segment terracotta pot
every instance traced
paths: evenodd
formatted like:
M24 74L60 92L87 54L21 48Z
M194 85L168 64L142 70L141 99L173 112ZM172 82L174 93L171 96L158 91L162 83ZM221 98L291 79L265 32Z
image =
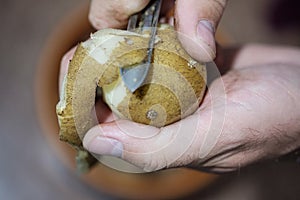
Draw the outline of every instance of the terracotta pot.
M36 89L37 99L37 109L42 129L48 141L59 158L69 169L75 172L75 151L68 145L59 141L58 136L58 125L55 111L55 107L58 101L58 75L61 57L71 48L79 42L85 40L93 30L87 21L88 5L83 5L69 13L53 31L48 40L42 53L37 71ZM180 197L190 194L206 186L214 180L217 176L189 169L182 168L166 170L154 173L146 174L133 174L116 171L101 164L99 164L88 173L81 176L82 180L94 187L113 195L125 198L136 199L162 199Z

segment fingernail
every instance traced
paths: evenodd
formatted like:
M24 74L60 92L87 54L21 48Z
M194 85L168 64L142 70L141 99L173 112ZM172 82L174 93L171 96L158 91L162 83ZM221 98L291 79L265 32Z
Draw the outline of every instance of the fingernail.
M102 136L98 136L96 137L90 141L86 147L91 153L93 153L101 155L108 155L117 157L121 158L122 157L123 147L122 143L114 139L101 137Z
M203 19L204 20L200 20L197 26L197 34L199 38L203 41L209 46L212 48L214 48L215 44L214 34L215 30L211 22L207 20Z

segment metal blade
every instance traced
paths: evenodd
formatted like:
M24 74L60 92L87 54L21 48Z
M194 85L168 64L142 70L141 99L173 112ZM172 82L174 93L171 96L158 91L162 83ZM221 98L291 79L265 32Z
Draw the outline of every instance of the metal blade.
M142 85L147 76L149 68L151 68L148 66L152 64L147 62L146 63L142 63L132 67L128 68L122 68L120 69L121 75L126 87L133 93L136 90Z
M150 30L150 37L147 52L147 56L143 62L129 68L120 68L120 72L124 83L127 88L132 92L139 88L144 82L151 66L153 51L157 29L158 20L160 11L161 4L161 0L154 0L149 4L143 12L142 17L141 15L142 20L139 24L142 32ZM133 26L137 24L138 18L138 13L130 18L127 29L131 31L134 30Z
M132 15L129 19L127 27L128 32L129 31L134 31L136 29L137 25L138 18L138 14L133 14L135 15Z

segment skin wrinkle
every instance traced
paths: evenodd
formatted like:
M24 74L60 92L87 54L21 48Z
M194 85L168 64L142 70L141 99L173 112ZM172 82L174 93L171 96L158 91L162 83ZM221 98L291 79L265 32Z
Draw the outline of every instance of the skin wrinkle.
M265 131L260 131L256 129L252 128L244 128L240 130L242 131L240 132L244 133L244 138L241 140L245 140L245 150L249 150L250 151L252 149L256 149L257 146L258 148L265 145L262 144L266 144L268 142L268 138L262 136L264 136L263 132Z
M284 132L287 132L283 130L278 127L278 125L274 126L273 126L270 131L271 135L272 135L272 139L276 144L276 146L282 146L282 141L280 141L284 138L281 136L285 135Z
M228 104L230 106L234 106L232 107L237 106L242 109L243 109L247 112L252 111L251 107L245 103L238 100L230 99L232 100L227 100L229 101Z
M218 161L226 162L226 159L222 161L225 158L229 158L231 159L230 155L234 155L245 152L250 151L256 146L260 146L258 145L262 143L258 143L259 139L254 140L255 136L260 135L261 135L261 132L257 130L245 128L238 131L242 133L240 138L235 138L232 140L225 139L227 140L220 139L220 141L228 141L225 143L219 143L219 145L216 145L212 152L214 151L216 152L213 156L209 156L212 157L217 158L217 162ZM252 132L252 137L250 137L244 138L245 134L247 137L247 135ZM225 149L219 153L215 150L219 150L221 149ZM211 164L208 159L208 164ZM229 146L233 146L231 148L227 147ZM223 157L219 157L219 155L222 156L223 154ZM229 135L227 134L229 133L225 134L223 135ZM261 142L263 143L263 141L260 141ZM228 154L228 156L225 155Z
M226 74L222 77L225 87L227 84L233 86L239 86L240 85L234 84L236 82L251 82L251 83L259 78L259 74L258 76L257 72L253 72L252 67L250 68L246 67L242 69L233 69ZM226 80L228 79L230 80L228 77L230 77L231 78L231 81ZM234 79L234 82L233 84L232 81L233 82Z
M296 103L293 105L297 105L298 100L299 98L299 94L297 98L297 92L292 93L291 91L291 87L292 88L297 91L298 90L300 89L298 87L293 85L294 84L289 84L289 80L284 80L283 76L279 76L279 78L273 79L268 80L274 84L276 84L278 88L282 88L279 90L284 91L286 91L286 95L294 102ZM288 84L290 85L287 85Z
M126 10L124 6L117 3L118 2L112 1L113 2L115 3L113 4L109 4L110 6L110 8L108 12L113 13L114 17L114 19L121 24L122 24L128 20L128 13L127 15Z
M223 12L224 8L225 9L227 1L225 0L226 1L222 0L214 0L214 2L219 6L214 6L215 11L217 12L217 16L221 16ZM217 22L217 24L214 24L214 27L216 27L220 20L220 17L218 17L219 19ZM219 9L216 9L217 8Z
M169 163L167 157L169 156L166 156L166 155L163 151L162 156L162 163L165 163L161 166L165 166L162 168L170 168L170 165L173 163Z
M269 97L265 94L267 93L257 91L251 90L246 89L246 92L247 90L250 95L251 95L251 94L255 96L269 104L271 104L275 101L271 98L267 98Z
M237 105L243 108L247 111L249 111L251 110L249 105L246 105L245 102L241 101L238 96L238 99L236 99L236 93L234 92L239 92L238 94L240 94L240 85L241 84L237 85L236 82L240 82L246 80L242 78L241 74L237 71L232 71L225 75L227 76L222 78L224 84L226 96L227 96L227 100L226 100L228 105L233 104Z
M100 1L93 0L91 6L91 11L89 14L89 18L94 27L98 29L101 29L109 27L112 28L124 28L126 25L130 14L127 13L131 11L131 10L128 11L129 8L126 8L126 6L124 6L124 3L117 1L110 1L110 3L106 3L104 6Z
M241 73L242 72L236 71L238 70L234 70L227 73L227 74L222 77L222 80L225 88L225 92L227 95L228 96L233 93L239 90L241 86L236 84L235 83L239 81L241 82L242 81L244 82L245 80Z
M288 96L292 99L293 103L294 101L296 106L297 104L298 99L299 101L299 97L297 97L297 92L292 93L290 88L293 87L294 90L299 90L299 88L298 87L293 85L294 84L287 85L286 82L287 82L283 77L285 76L278 76L281 78L274 79L270 79L269 81L277 85L277 86L283 88L280 90L285 91L287 91L287 96ZM281 67L283 65L281 64L279 65L277 65ZM300 69L300 66L299 67Z
M232 145L234 146L230 148L226 147L224 150L217 154L209 156L208 158L202 160L197 164L200 166L208 167L217 166L219 165L220 161L223 161L227 159L225 158L229 158L233 156L231 155L235 155L243 150L245 145L243 144L235 144L237 145Z
M226 104L230 107L231 105L232 107L237 106L242 109L243 109L247 112L252 111L251 105L247 104L247 101L243 101L243 99L245 99L247 99L248 95L249 94L246 94L243 90L242 93L243 91L242 95L240 93L237 95L232 95L228 94L227 101L228 103ZM242 96L243 96L243 98L242 100L240 100L241 96Z
M130 151L129 149L125 149L124 153L125 152L129 153L128 154L140 153L142 152L138 152L139 150L138 148L134 148L134 146L136 146L138 147L140 143L140 141L139 140L136 144L132 144L132 137L130 140L130 137L126 139L126 133L125 135L125 139L122 139L122 140L125 145L125 147L129 145L130 145ZM161 149L167 148L165 147L160 147L159 142L160 144L160 139L156 140L158 141L154 141L154 147L158 147L158 148L146 150L148 151L143 153L154 154L154 156L157 152L159 150L163 152L165 151ZM165 130L165 128L161 128L163 129L160 129L160 134L159 132L160 137L167 137L168 134L171 138L172 139L168 140L168 141L172 142L176 136L177 135L169 132L171 131ZM150 140L154 138L154 136L149 138L148 137L145 141L146 143L146 140ZM129 157L124 154L124 158ZM126 142L127 140L131 141L131 143ZM136 150L136 151L132 151L132 150ZM152 152L149 152L150 151Z
M235 152L234 151L232 156L228 156L227 159L222 159L218 164L217 162L215 166L220 167L222 167L226 169L230 169L235 170L254 162L255 161L257 162L262 159L261 155L265 154L259 149L252 148L250 149L245 148L243 151Z
M292 144L299 138L300 134L300 132L298 137L294 137L288 134L288 131L286 131L286 127L289 127L290 125L290 123L288 123L282 124L280 123L275 126L271 127L270 131L272 135L272 139L274 139L275 144L276 142L277 147L280 146L280 148L285 149L287 149L284 151L288 152L293 149L293 145ZM290 144L291 145L286 145L286 143Z
M117 11L115 14L116 14L116 18L115 18L117 23L119 24L123 24L122 28L124 28L128 20L128 19L127 15L124 15L124 14Z
M128 15L128 16L133 14L143 9L148 4L150 0L140 0L137 4L137 2L132 3L134 4L129 3L134 1L126 1L123 6L124 6L123 10L128 12L125 13ZM116 1L116 7L118 7L119 1Z
M171 163L169 163L169 166L175 166L173 167L180 166L184 166L189 164L194 160L198 158L196 151L193 150L194 146L195 145L191 143L187 150L181 154L178 158Z
M153 163L155 162L153 161L157 159L153 159L153 154L149 154L149 157L151 158L145 159L144 165L142 167L143 170L147 172L153 170L158 169L156 168L155 168ZM148 157L147 155L146 158ZM139 160L138 162L140 162Z
M188 165L194 160L197 158L196 152L192 150L190 148L186 151L175 160L172 162L165 162L168 164L163 168L167 169L165 168L170 168L180 166L184 166Z
M282 130L278 128L273 129L271 130L267 130L259 131L254 129L248 128L244 129L249 133L245 135L249 135L251 133L253 134L252 137L248 137L248 144L251 144L249 145L245 145L244 152L247 156L252 155L256 152L259 152L259 156L256 157L260 158L258 157L264 158L262 157L269 158L269 159L275 157L279 156L281 154L276 153L272 153L278 151L273 151L279 148L283 150L282 148L290 146L286 144L286 140L284 141L283 142L283 137ZM263 133L265 132L269 132L272 136L271 138L270 136L263 138L264 137L257 138L257 136L263 136L264 134ZM293 143L294 143L295 138L289 136L289 140ZM292 147L284 152L288 152L294 148ZM265 147L267 146L274 147L274 148L269 149ZM253 161L249 159L246 164ZM272 143L276 143L275 145ZM263 150L267 149L267 151ZM254 157L255 159L255 156L251 156Z
M167 163L167 161L165 162L161 159L153 158L155 156L163 157L165 156L161 156L164 154L155 155L157 154L150 154L150 161L146 162L146 164L143 168L143 170L151 172L152 171L156 171L161 169L165 167L166 165L167 164L163 164L161 163Z

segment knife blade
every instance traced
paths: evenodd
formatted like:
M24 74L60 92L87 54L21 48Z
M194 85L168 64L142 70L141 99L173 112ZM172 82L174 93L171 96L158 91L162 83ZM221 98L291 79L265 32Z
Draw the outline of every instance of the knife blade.
M152 0L149 4L142 12L132 15L129 20L127 30L136 32L137 31L141 31L142 34L145 31L149 31L150 29L150 34L147 51L147 55L145 59L140 63L136 65L130 67L126 67L120 68L120 73L123 81L125 85L132 93L141 86L144 82L151 66L154 44L155 46L155 38L157 31L157 27L160 11L162 0Z

